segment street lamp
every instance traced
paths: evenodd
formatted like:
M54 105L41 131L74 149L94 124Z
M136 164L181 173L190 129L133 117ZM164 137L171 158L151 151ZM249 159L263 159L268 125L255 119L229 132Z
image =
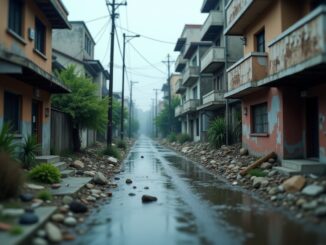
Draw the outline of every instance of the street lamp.
M122 93L121 110L121 122L120 128L121 130L120 134L121 140L123 140L124 134L124 89L125 71L125 49L126 43L134 38L137 38L141 36L139 35L126 35L124 32L123 34L123 61L122 78Z

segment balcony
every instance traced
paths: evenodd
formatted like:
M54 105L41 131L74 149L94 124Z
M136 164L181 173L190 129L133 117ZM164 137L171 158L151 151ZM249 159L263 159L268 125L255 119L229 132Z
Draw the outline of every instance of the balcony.
M197 107L198 105L199 107L199 99L191 99L189 100L188 100L184 103L183 108L183 112L181 113L186 113L196 111Z
M201 8L201 12L204 13L209 13L209 11L211 11L218 3L218 1L214 0L204 0Z
M197 108L200 110L204 109L207 110L212 110L216 109L225 105L225 100L224 95L225 91L217 90L212 90L212 91L208 93L203 96L203 104Z
M182 115L183 111L183 107L184 106L180 105L176 107L175 110L175 117L178 117Z
M238 98L247 93L255 89L257 81L262 79L266 77L268 73L267 71L268 59L266 53L251 53L246 56L233 65L227 70L228 80L228 93L226 93L225 97L230 98Z
M203 56L201 60L201 73L212 73L220 68L224 65L225 59L225 48L223 47L211 47Z
M223 12L221 11L212 10L214 11L210 11L209 15L206 20L204 24L201 29L201 41L211 41L215 40L219 32L221 32L223 29L223 25L224 21Z
M182 55L179 55L175 63L175 71L178 72L182 72L186 65L186 61L183 57Z
M186 90L186 89L182 84L182 79L179 79L176 84L176 92L177 94L181 94L185 92Z
M257 16L261 15L263 11L267 8L269 4L273 2L273 0L230 0L226 7L226 20L227 24L225 29L224 34L229 35L242 35L247 27L254 22Z
M292 82L289 80L294 80L298 86L300 81L304 83L308 81L312 82L320 79L320 72L325 72L326 43L325 39L326 21L326 6L321 6L300 20L285 31L269 44L269 73L270 77L265 81L261 81L260 85L276 81L287 76L287 81L282 81L282 83L287 82ZM292 75L296 75L294 79L290 79ZM317 78L314 78L314 73Z
M191 86L196 83L199 77L199 67L197 66L187 66L186 70L183 77L183 85L186 86Z

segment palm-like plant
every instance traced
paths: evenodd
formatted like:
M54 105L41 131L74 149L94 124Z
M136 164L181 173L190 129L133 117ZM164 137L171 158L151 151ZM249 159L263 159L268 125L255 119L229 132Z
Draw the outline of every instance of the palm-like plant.
M17 145L14 142L14 136L11 132L11 126L10 128L9 124L5 123L2 128L0 132L0 153L5 153L9 155L11 157L15 158L16 150Z
M40 149L40 145L37 142L37 140L35 136L33 136L31 135L24 138L24 141L21 146L22 151L21 151L20 155L20 159L22 162L24 168L29 168L36 164L36 156L38 153Z
M226 134L226 130L225 119L222 117L218 117L212 121L208 129L208 139L211 144L212 145L217 148L221 146L225 143Z

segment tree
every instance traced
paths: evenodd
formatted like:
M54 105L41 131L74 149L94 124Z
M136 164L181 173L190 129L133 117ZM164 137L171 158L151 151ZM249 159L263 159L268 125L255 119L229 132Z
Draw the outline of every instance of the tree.
M175 118L174 112L176 107L180 104L180 99L177 97L173 97L171 103L172 110L171 126L169 123L169 108L168 101L165 101L164 106L162 110L159 114L155 120L156 126L157 124L158 129L164 137L168 135L170 133L170 129L171 127L173 132L174 131L179 127L179 122L177 118Z
M80 133L79 135L80 129L84 129L87 128L97 130L100 132L104 132L106 128L107 122L108 100L107 98L102 99L96 95L96 91L98 90L97 85L93 83L90 79L75 72L75 66L71 66L57 74L59 78L72 92L67 94L54 95L52 98L52 105L62 111L70 115L73 122L73 135L74 151L80 151L81 144Z

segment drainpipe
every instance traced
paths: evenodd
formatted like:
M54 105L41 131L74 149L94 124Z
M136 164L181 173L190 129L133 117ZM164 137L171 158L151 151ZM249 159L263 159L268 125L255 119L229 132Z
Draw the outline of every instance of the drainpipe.
M226 72L228 65L228 39L226 35L224 35L225 52L224 59L224 64L225 62L224 69L224 79L226 87L226 91L228 91L228 80ZM229 145L230 143L230 139L229 130L230 126L229 109L229 99L226 99L226 110L225 114L226 126L226 145ZM226 27L226 10L225 12L226 1L224 0L222 0L223 7L224 23L224 30Z

